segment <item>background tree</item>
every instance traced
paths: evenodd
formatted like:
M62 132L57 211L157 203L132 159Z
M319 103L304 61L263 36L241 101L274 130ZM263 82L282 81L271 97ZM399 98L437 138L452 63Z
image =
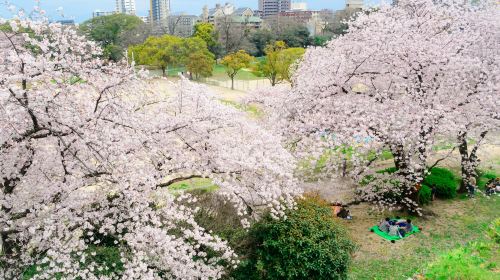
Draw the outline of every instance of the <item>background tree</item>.
M258 68L259 72L264 76L268 78L272 86L274 86L280 81L279 70L282 65L280 65L281 61L280 53L287 47L284 41L278 41L273 44L267 45L264 50L265 56L264 60L259 63Z
M298 60L302 57L305 51L303 48L287 48L286 44L282 41L279 41L269 45L265 49L266 57L258 64L258 71L270 80L272 86L274 86L278 83L285 81L291 82L292 75L298 64Z
M293 85L293 76L297 70L300 64L302 58L305 53L305 48L288 48L283 50L282 50L279 56L280 58L280 63L278 69L278 74L281 80L289 82Z
M105 57L114 61L118 61L124 57L123 52L127 46L124 46L124 33L128 36L140 34L132 30L139 28L143 29L144 23L141 19L135 16L123 14L115 14L115 15L96 17L85 22L80 25L80 31L84 33L88 38L99 43L103 48Z
M212 76L214 66L215 62L213 53L199 51L189 55L188 60L186 66L187 70L193 75L195 79L199 79L199 77L208 77Z
M295 26L291 26L288 28L284 29L282 33L279 35L281 40L282 40L290 47L300 47L304 48L310 45L311 43L310 33L306 26L301 25L297 25Z
M490 65L494 56L488 51L494 43L485 48L484 39L492 35L482 37L474 26L481 26L485 30L494 30L490 22L493 17L482 17L485 7L452 0L439 2L428 0L410 1L402 0L397 7L384 6L372 13L363 13L350 23L348 33L332 41L324 48L316 48L308 51L298 69L294 87L291 94L285 90L275 92L270 103L277 102L271 111L279 111L280 116L271 120L284 127L284 132L299 156L319 158L325 151L345 146L352 148L350 173L363 187L358 190L362 199L375 202L380 207L400 207L413 211L419 211L416 195L429 170L442 160L429 158L436 137L463 127L455 114L465 108L468 100L489 104L497 104L490 98L497 86L498 69L491 72L485 66ZM375 173L371 166L384 149L390 151L393 156L395 172ZM328 160L326 172L335 177L343 158L331 156ZM469 53L475 49L482 49L487 59ZM457 82L457 77L467 77L465 83ZM480 84L481 90L473 90L476 83ZM484 76L480 71L489 71Z
M225 54L233 53L239 50L244 50L248 52L253 52L253 45L250 43L248 38L251 30L247 23L238 21L231 15L227 15L216 18L216 28L219 34L219 41L222 47Z
M218 41L219 37L218 33L215 29L215 26L210 23L200 22L195 25L193 37L197 37L202 39L206 44L210 52L212 52L216 57L221 54L220 53L220 46Z
M275 39L275 35L270 30L266 29L258 29L251 33L249 37L249 41L255 46L256 50L255 55L256 57L260 57L265 55L265 50L266 46L273 42Z
M235 90L234 89L234 81L235 77L240 70L244 68L249 68L251 64L254 60L254 57L250 55L246 52L242 50L225 56L221 62L222 65L225 66L227 74L231 80L231 89Z
M150 37L141 45L131 47L129 51L129 56L133 55L135 60L138 65L148 65L158 67L162 70L162 74L166 77L168 68L179 65L183 59L182 55L186 53L182 53L183 49L184 49L182 39L178 37L167 35L160 37Z

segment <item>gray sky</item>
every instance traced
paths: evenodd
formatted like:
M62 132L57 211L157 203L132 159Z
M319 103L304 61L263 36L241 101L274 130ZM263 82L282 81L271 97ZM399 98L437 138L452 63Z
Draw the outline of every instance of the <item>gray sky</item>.
M40 0L41 6L47 13L51 19L55 20L64 19L58 9L62 6L63 10L64 18L70 19L74 19L79 23L91 17L93 11L98 9L104 11L112 11L115 7L115 0ZM242 7L246 6L256 9L258 5L258 0L171 0L173 12L184 12L197 15L201 14L203 5L215 6L216 3L222 3L229 2L234 4L238 7ZM6 6L13 5L19 8L23 8L27 11L32 11L35 4L35 0L0 0L0 17L10 18L12 13L8 11ZM325 8L337 10L343 8L345 4L345 0L306 0L310 9L321 9ZM149 0L136 0L137 10L137 15L147 15L149 8Z

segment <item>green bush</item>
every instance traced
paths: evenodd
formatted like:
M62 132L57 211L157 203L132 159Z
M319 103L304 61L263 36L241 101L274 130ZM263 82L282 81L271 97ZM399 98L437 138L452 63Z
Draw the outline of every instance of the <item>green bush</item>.
M450 170L443 168L433 168L428 176L424 179L423 184L433 187L433 184L436 188L436 196L440 198L446 199L453 198L457 195L457 191L458 183L456 178L454 174Z
M355 247L347 235L346 231L334 220L331 209L328 204L315 197L309 197L298 201L298 209L287 211L287 219L274 219L269 215L264 216L262 220L253 225L249 232L250 242L249 250L239 267L231 274L234 279L256 280L261 279L346 279L352 253Z
M91 262L101 267L106 268L101 271L94 271L94 275L98 277L101 276L104 278L107 276L117 275L121 275L124 270L124 266L121 260L120 252L118 247L100 246L90 246L87 251L88 255L86 262L81 265L83 268L87 267ZM22 276L22 279L25 280L31 279L36 277L47 267L46 265L42 266L32 265L25 270ZM63 279L63 275L61 273L59 278L55 279Z
M432 192L431 188L426 185L422 185L422 187L419 192L418 195L418 201L420 205L425 205L430 204L430 203L432 199Z
M387 174L392 174L398 171L399 170L395 167L391 167L381 170L377 171L377 173L382 174L389 173Z

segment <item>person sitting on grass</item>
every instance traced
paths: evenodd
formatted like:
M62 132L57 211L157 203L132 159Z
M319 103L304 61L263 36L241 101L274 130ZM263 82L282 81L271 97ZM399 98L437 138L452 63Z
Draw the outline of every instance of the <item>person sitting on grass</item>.
M378 229L383 232L388 233L389 231L390 224L389 221L390 223L390 218L387 217L383 220L381 220L378 226Z
M488 197L489 196L493 194L495 194L495 179L492 179L488 181L485 187L485 193Z
M401 237L399 230L399 226L395 225L390 225L388 235L391 236L397 237Z
M407 223L407 220L403 219L402 219L398 217L396 222L394 223L400 227L405 227Z
M402 237L406 237L404 236L412 231L413 231L413 227L410 219L408 219L403 223L399 223L399 232L401 236Z

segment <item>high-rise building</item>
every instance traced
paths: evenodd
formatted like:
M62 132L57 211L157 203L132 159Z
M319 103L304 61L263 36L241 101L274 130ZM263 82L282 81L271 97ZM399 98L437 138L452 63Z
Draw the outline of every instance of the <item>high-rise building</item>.
M137 14L136 13L136 5L135 0L116 0L116 12L119 13L133 15Z
M290 10L295 11L307 11L307 2L306 2L303 0L298 0L296 1L292 1Z
M363 9L364 7L364 0L346 0L346 9Z
M107 11L95 10L92 15L93 18L97 17L106 16L112 15L116 13L114 10L113 12Z
M291 8L291 0L259 0L259 9L263 17L264 16L276 15L282 12L289 11Z
M168 17L170 13L170 0L150 0L150 22L155 25L163 27L168 27L169 21L168 22Z

